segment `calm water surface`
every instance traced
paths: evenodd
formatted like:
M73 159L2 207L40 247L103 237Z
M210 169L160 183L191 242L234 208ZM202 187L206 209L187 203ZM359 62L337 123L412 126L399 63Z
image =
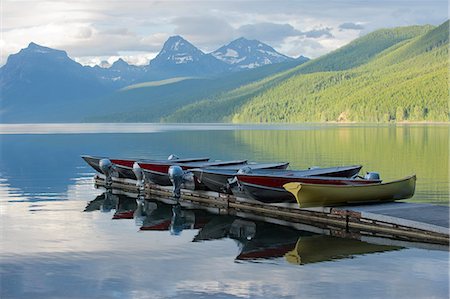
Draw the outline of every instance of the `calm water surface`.
M266 223L210 213L200 210L188 210L154 201L144 201L94 188L92 178L94 173L80 158L81 154L116 156L165 158L172 153L182 156L209 156L214 159L232 159L245 158L256 161L290 161L293 168L350 164L363 164L363 171L378 171L384 180L396 179L414 173L418 176L416 195L410 201L449 205L449 126L410 125L406 126L346 126L324 125L290 126L170 125L0 125L1 150L0 163L1 244L0 249L1 298L321 298L326 297L363 298L449 298L449 251L376 244L315 234Z

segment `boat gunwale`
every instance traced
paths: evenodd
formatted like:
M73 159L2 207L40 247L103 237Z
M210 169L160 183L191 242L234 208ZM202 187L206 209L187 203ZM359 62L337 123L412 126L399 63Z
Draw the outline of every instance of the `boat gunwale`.
M368 184L346 184L342 185L330 184L316 184L297 182L290 182L285 184L297 183L295 184L299 184L302 186L306 186L311 187L309 186L318 187L323 187L344 188L366 187L384 186L397 183L406 182L414 179L415 182L417 180L416 175L417 174L413 174L393 181L376 183Z
M289 178L308 177L312 177L317 178L315 177L324 178L336 178L349 179L351 178L341 177L326 176L316 175L309 175L297 176L294 174L301 172L305 172L313 170L317 170L315 169L293 170L283 169L278 170L281 172L282 171L291 172L295 175L280 175L266 174L244 173L240 174L236 174L236 176L250 177L256 177L273 178L271 177L280 178ZM346 166L330 167L318 168L320 169L324 169L341 168L339 167L346 168L339 171L349 170L357 168L361 169L363 165L354 165L352 166ZM265 170L275 170L273 169L262 169Z

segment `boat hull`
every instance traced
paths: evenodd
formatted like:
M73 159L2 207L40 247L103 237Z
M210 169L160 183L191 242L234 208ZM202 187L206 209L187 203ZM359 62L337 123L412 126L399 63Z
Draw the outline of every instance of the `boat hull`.
M379 180L375 180L353 179L349 178L358 173L362 166L347 166L345 167L339 167L325 168L287 172L282 175L268 174L259 174L256 172L253 174L241 174L235 175L238 179L241 191L248 197L255 200L266 203L297 203L294 195L284 189L283 185L290 182L298 182L314 184L333 184L337 185L354 184L368 184L382 182ZM325 177L325 175L332 176L334 177Z
M341 205L356 204L377 202L392 201L409 198L413 196L415 191L416 177L417 176L413 175L400 180L384 183L361 185L344 185L340 186L334 185L320 185L300 183L296 182L285 184L284 188L293 194L300 207L334 206Z
M205 189L217 192L230 194L232 193L228 186L228 180L236 176L237 172L240 170L237 166L235 170L225 169L226 170L215 169L192 169L191 171L194 175L196 181L195 186L196 189ZM257 169L286 169L290 163L284 162L279 163L249 164L245 166L249 166L252 170Z
M99 163L101 159L106 158L104 157L100 157L86 156L82 156L82 159L96 171L99 173L103 173L102 172L99 166Z
M172 186L168 173L169 167L175 165L180 166L184 171L196 168L215 167L219 167L221 166L226 167L245 166L247 162L246 160L236 160L234 161L223 161L209 162L187 163L142 163L138 162L138 163L143 171L146 180L161 186Z
M99 166L100 160L104 159L108 159L112 162L119 177L122 178L137 179L132 169L135 162L138 161L150 163L164 163L168 160L163 160L139 159L116 159L112 158L102 157L83 155L82 159L87 163L95 170L99 173L103 173ZM174 162L172 163L182 163L201 162L205 162L209 160L209 158L201 157L203 158L189 158L173 160L169 160Z
M268 204L277 203L295 203L296 200L293 194L289 192L284 189L272 187L251 184L245 183L240 182L240 185L244 192L244 194L252 199L265 203L270 203Z

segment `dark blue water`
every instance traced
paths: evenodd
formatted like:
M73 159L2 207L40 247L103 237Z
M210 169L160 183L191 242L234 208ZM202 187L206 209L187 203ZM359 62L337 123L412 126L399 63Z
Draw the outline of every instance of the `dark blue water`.
M418 194L411 201L434 202L448 205L448 162L441 167L447 167L447 177L442 178L421 166L425 158L433 163L444 149L442 144L440 128L418 127L426 133L384 133L386 127L370 128L370 138L358 131L361 127L339 128L317 126L273 131L268 128L257 130L179 130L139 133L1 134L0 180L1 228L1 298L322 298L326 297L363 298L447 298L449 293L449 252L421 246L401 246L368 240L343 239L232 216L218 215L197 209L187 209L152 201L143 201L121 194L104 193L103 189L95 189L92 181L93 171L80 158L80 154L165 158L172 153L182 156L208 156L219 159L247 158L258 161L289 160L296 168L311 165L359 163L379 166L385 177L399 177L409 170L402 162L405 157L391 158L388 151L384 155L396 171L378 162L371 152L362 155L344 152L344 144L362 138L371 144L393 142L403 148L406 156L421 154L419 161L411 162L418 175ZM291 135L309 138L300 153L298 143L291 143ZM341 148L328 146L329 136L340 135ZM391 153L399 150L392 146ZM449 158L442 156L441 161Z

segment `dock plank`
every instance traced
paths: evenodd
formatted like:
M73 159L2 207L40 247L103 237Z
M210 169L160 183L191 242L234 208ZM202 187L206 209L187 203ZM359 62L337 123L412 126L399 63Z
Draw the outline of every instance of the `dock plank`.
M387 222L419 229L432 231L448 235L449 231L449 216L450 210L448 206L435 205L418 203L398 202L391 202L393 203L388 203L369 205L339 207L341 209L353 211L361 213L361 217L363 218Z

